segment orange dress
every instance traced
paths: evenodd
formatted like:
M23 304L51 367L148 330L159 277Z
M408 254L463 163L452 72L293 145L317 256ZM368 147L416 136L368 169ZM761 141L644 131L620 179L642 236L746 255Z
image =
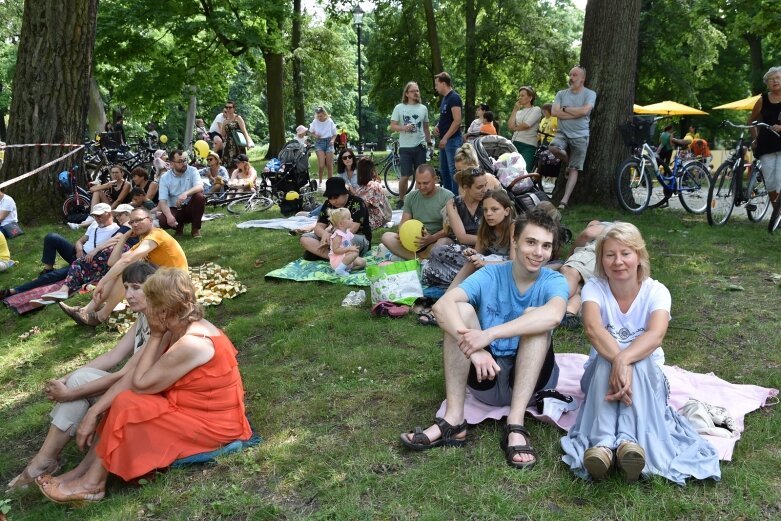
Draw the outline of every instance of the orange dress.
M155 469L167 467L177 459L213 450L236 440L248 440L252 434L245 412L243 387L236 358L237 351L224 332L209 337L214 344L215 354L209 362L192 370L160 394L143 395L129 390L121 393L114 399L105 419L98 428L99 440L95 450L106 469L127 481L142 476Z

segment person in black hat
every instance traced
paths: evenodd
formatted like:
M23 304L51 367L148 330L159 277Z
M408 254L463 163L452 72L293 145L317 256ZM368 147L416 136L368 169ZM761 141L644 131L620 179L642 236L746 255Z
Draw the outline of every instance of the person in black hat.
M326 201L322 206L316 225L312 232L305 233L300 239L300 243L306 252L304 258L308 260L315 260L328 259L330 230L330 223L328 217L328 210L345 207L349 209L354 222L352 232L354 236L351 243L359 248L361 256L365 255L371 245L371 230L367 206L361 198L350 194L346 186L345 180L339 176L327 179L324 194Z

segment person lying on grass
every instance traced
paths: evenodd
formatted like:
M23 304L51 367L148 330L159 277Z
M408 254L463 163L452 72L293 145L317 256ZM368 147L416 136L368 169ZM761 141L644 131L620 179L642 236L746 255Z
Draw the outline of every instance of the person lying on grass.
M524 412L535 391L545 388L555 388L558 378L550 332L560 323L565 311L568 294L566 280L558 273L543 266L558 249L558 223L543 210L536 208L515 220L511 248L514 254L513 262L488 265L480 269L455 288L449 290L433 307L436 319L444 334L444 365L447 405L443 419L437 417L433 426L401 434L400 443L413 450L423 450L443 446L461 446L465 443L467 423L464 419L465 392L468 386L474 398L493 406L511 406L501 444L508 464L516 468L530 468L538 461L527 430L524 426Z
M57 403L51 413L52 420L46 437L41 447L22 472L7 484L9 490L25 488L40 475L56 473L61 465L60 457L65 446L76 435L76 430L91 404L128 371L132 369L137 361L137 357L150 335L149 327L145 314L147 304L142 288L143 282L158 269L154 265L144 262L136 262L128 266L122 273L122 279L129 308L139 314L136 322L120 340L115 347L72 372L57 379L50 380L45 386L44 390L48 398ZM131 356L135 357L120 370L112 373L108 371Z

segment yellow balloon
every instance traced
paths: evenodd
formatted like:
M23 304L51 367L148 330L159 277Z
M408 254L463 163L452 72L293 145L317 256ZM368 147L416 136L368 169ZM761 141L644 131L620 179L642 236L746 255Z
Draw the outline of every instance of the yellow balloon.
M167 135L163 134L159 136L159 142L163 144L166 144L168 140L168 139Z
M424 226L421 221L414 219L410 219L402 224L399 229L399 235L401 244L408 250L414 252L418 250L417 241L419 239L424 235Z
M193 148L196 152L202 159L206 158L210 150L207 142L203 140L198 140L193 144Z

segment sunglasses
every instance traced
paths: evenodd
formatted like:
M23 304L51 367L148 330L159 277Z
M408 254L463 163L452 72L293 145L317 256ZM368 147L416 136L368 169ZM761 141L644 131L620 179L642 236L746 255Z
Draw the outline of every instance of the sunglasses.
M353 158L354 160L354 156L350 155L343 155L342 158L343 160L348 159L352 160Z

